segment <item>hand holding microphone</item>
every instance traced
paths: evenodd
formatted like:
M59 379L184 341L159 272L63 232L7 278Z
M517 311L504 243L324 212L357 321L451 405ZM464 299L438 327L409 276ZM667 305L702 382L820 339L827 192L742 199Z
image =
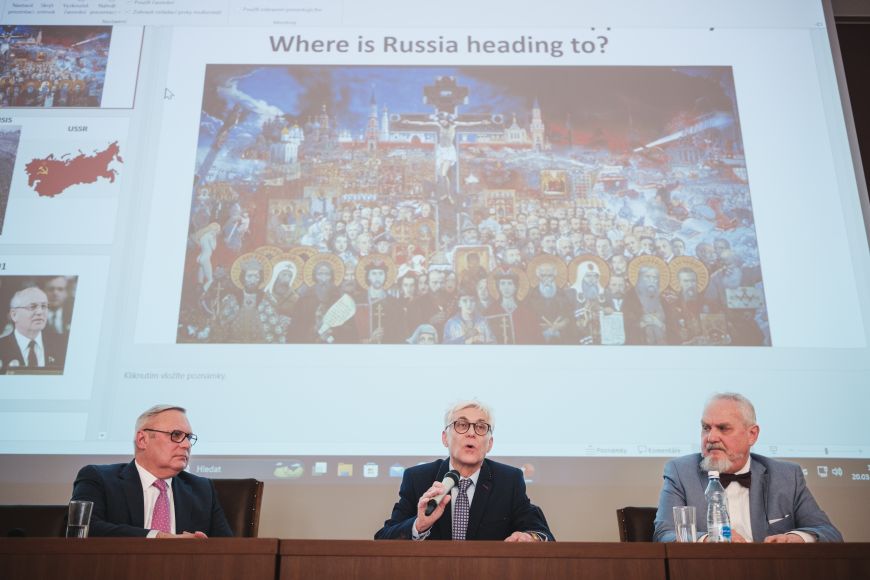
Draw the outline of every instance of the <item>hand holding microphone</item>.
M452 488L459 483L460 476L456 470L450 470L445 475L444 479L442 480L443 492L428 501L425 511L425 515L428 516L432 514L445 496L449 494Z
M450 491L459 481L459 472L452 470L446 473L442 482L436 482L422 495L418 501L417 518L415 524L417 532L422 533L429 529L443 514L443 510L450 498Z

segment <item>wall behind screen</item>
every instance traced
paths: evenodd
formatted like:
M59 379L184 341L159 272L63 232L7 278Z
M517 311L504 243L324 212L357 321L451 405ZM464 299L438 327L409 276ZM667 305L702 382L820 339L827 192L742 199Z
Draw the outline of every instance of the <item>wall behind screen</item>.
M866 182L870 184L870 163L866 160L870 159L870 73L870 16L849 16L836 18L838 38L844 65L857 135L860 148Z

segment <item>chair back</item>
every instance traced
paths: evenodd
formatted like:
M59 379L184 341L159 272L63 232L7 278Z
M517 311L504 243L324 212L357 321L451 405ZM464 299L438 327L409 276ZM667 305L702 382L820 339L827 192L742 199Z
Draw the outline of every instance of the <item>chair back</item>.
M0 505L0 537L64 537L66 532L66 525L68 510L68 505Z
M620 540L622 542L649 542L653 541L654 533L654 524L657 508L651 507L626 507L616 510L617 516Z
M257 537L258 531L264 483L252 478L247 479L212 479L219 500L230 526L233 530L236 537Z

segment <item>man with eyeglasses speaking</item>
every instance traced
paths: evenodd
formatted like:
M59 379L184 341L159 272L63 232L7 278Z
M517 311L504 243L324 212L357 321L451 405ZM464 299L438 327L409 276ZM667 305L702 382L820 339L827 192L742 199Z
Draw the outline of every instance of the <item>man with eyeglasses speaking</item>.
M452 540L501 540L512 542L554 541L542 511L529 501L522 470L484 458L493 446L493 420L491 411L479 401L465 401L452 406L445 415L441 441L449 451L449 458L405 469L398 499L389 518L375 535L375 539Z
M46 328L49 312L47 294L37 287L27 287L15 293L10 302L9 317L14 327L10 334L0 339L0 374L18 374L57 373L63 370L66 348L66 338L42 331Z
M197 438L191 431L184 407L158 405L147 410L137 418L134 442L135 450L133 462L110 465L89 465L80 470L74 484L72 500L88 500L94 503L90 525L90 536L116 536L162 538L184 537L193 538L233 536L211 481L184 471L188 464L190 451Z

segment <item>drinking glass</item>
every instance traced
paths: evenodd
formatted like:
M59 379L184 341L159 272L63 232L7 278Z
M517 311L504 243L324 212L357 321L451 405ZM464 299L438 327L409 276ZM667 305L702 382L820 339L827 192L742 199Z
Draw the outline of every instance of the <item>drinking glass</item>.
M674 506L673 511L676 539L677 542L684 542L691 543L696 541L695 506Z
M66 537L71 538L88 538L89 524L93 507L93 501L74 500L69 502L68 520L66 532Z

